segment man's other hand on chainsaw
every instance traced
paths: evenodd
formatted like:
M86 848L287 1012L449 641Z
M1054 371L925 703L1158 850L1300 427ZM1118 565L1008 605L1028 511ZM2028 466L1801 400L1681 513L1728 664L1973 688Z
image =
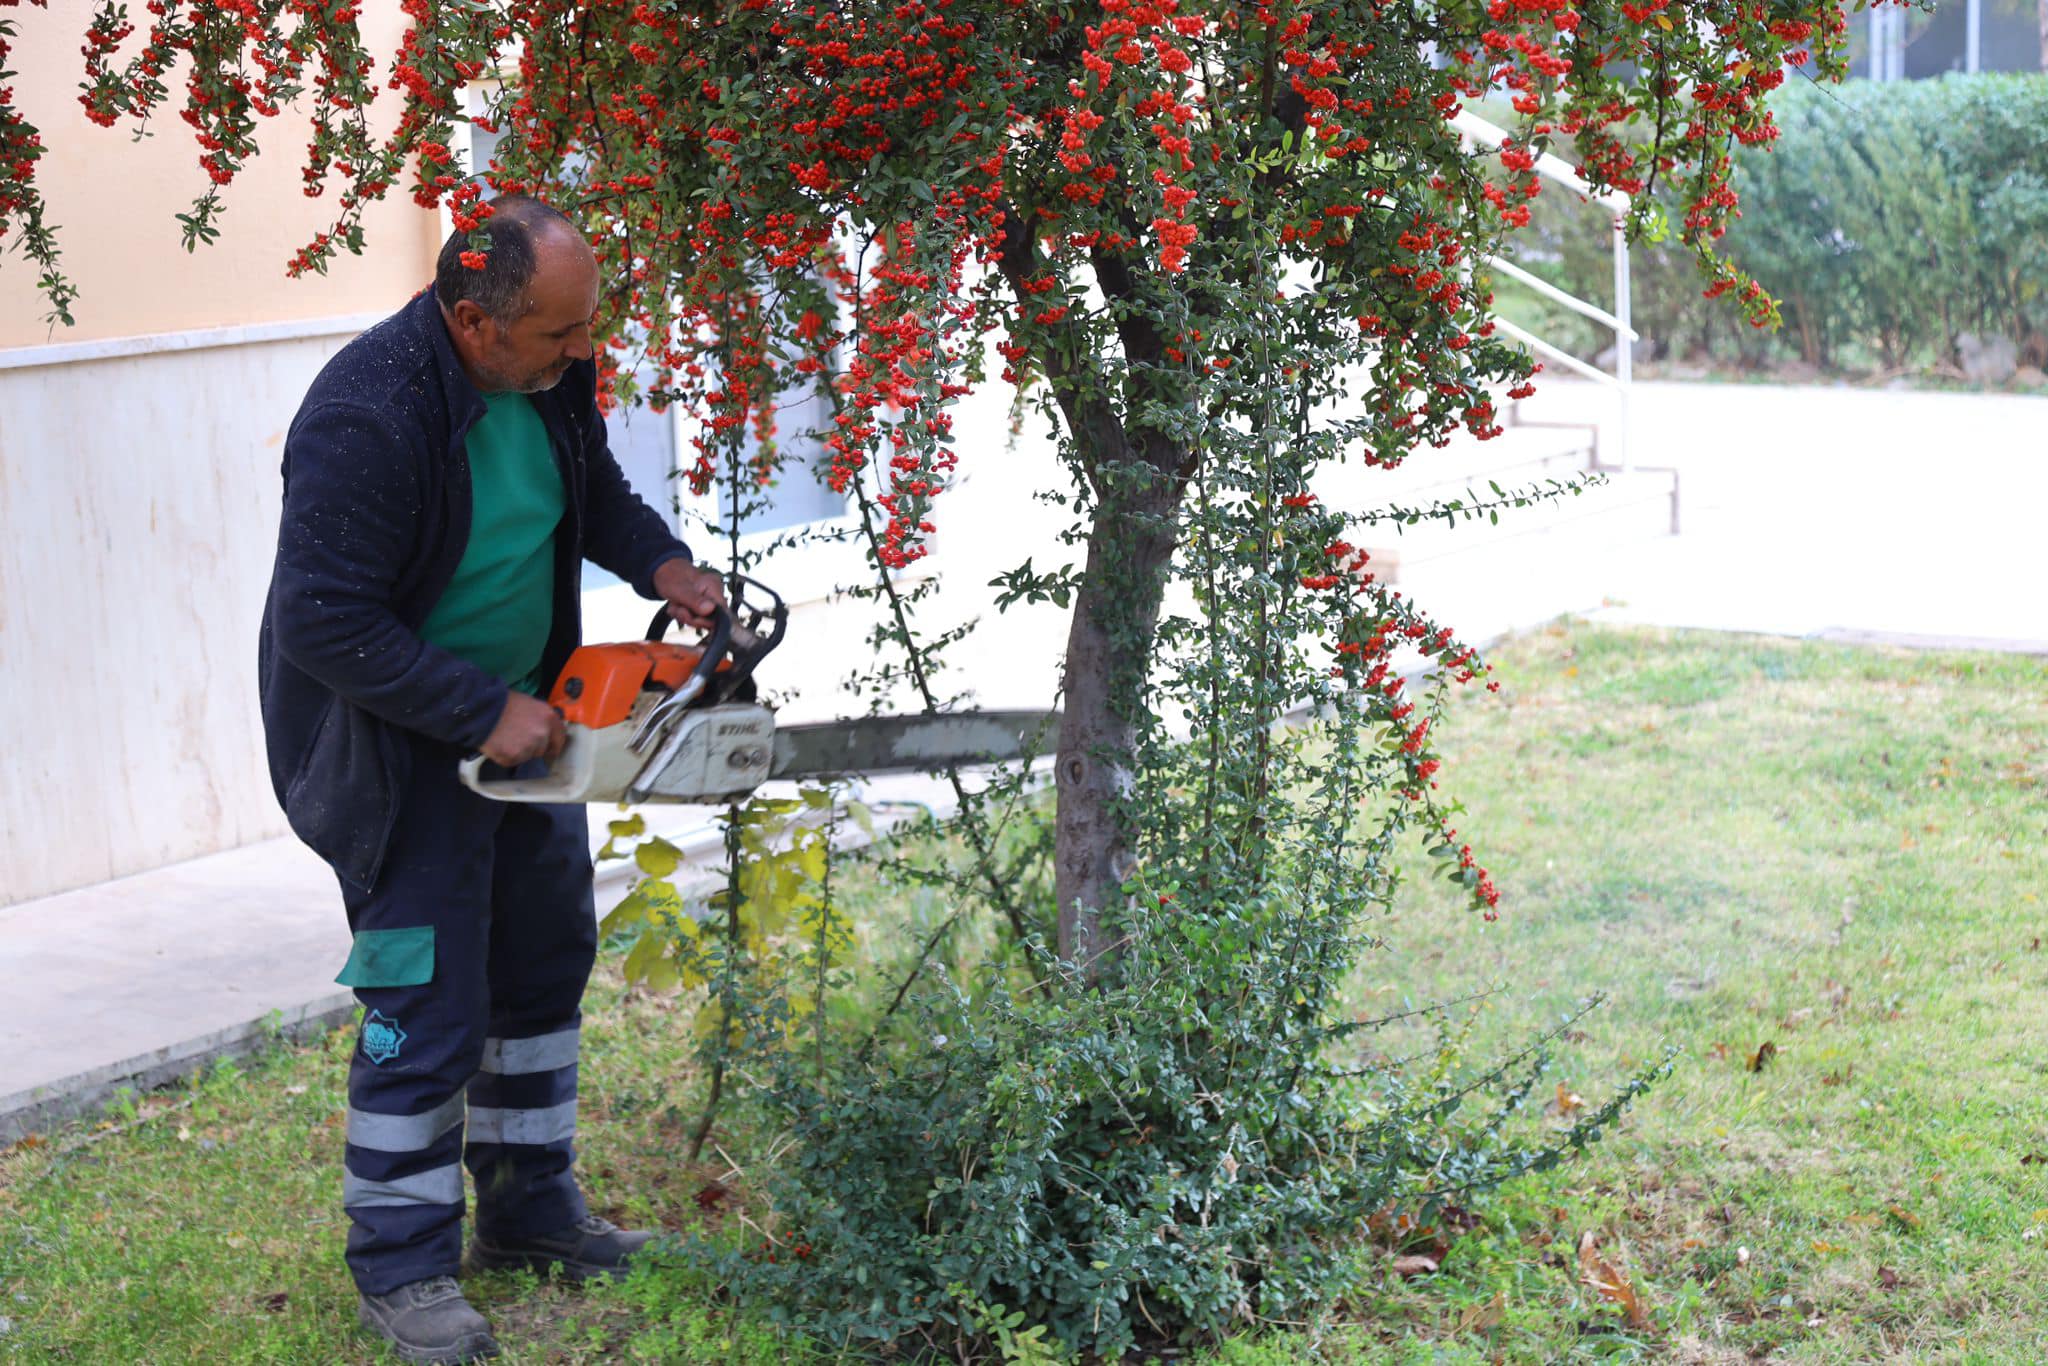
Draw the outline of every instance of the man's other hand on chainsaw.
M656 591L667 600L669 613L678 622L701 629L709 629L714 623L717 610L726 603L723 577L718 571L693 564L683 558L676 558L659 565L652 580Z
M485 757L504 768L512 768L537 758L555 759L561 752L567 739L566 725L560 712L549 703L514 689L509 693L507 703L491 733L480 746Z

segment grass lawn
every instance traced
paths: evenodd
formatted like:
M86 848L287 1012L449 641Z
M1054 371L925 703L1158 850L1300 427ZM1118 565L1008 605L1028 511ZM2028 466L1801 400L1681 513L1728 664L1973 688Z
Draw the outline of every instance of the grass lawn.
M1418 879L1383 928L1390 943L1359 975L1361 1011L1499 988L1468 1021L1474 1062L1505 1051L1597 990L1610 1000L1557 1046L1554 1109L1597 1100L1626 1070L1675 1046L1676 1068L1586 1160L1497 1194L1431 1273L1362 1287L1346 1330L1232 1346L1209 1361L1234 1366L1309 1360L1514 1362L1587 1359L2048 1361L2048 906L2048 666L2032 658L1893 654L1761 639L1558 626L1515 643L1498 656L1501 698L1470 691L1447 737L1446 782L1470 807L1461 823L1506 891L1501 921L1486 926ZM348 1031L341 1031L0 1154L0 1361L363 1363L385 1359L355 1335L337 1204ZM679 1227L706 1216L695 1199L728 1163L686 1169L677 1157L696 1102L688 1019L666 1003L619 990L616 958L601 965L586 1024L582 1166L594 1208L624 1222ZM641 1280L580 1292L500 1274L471 1291L499 1325L509 1362L771 1362L785 1358L772 1336L729 1317L713 1296ZM1588 1231L1645 1309L1640 1327L1582 1282L1577 1248ZM920 923L944 909L915 897L890 913Z
M1522 1183L1489 1209L1485 1230L1452 1246L1441 1274L1368 1299L1364 1308L1431 1342L1419 1359L1536 1361L1634 1355L1688 1361L2048 1361L2048 905L2048 668L2037 658L1880 653L1758 638L1551 627L1502 654L1505 703L1470 705L1448 736L1447 774L1471 807L1465 822L1508 891L1499 923L1482 928L1418 885L1390 923L1387 955L1365 974L1369 999L1448 998L1503 983L1474 1027L1473 1055L1488 1056L1600 991L1610 999L1557 1049L1557 1081L1587 1100L1667 1043L1679 1050L1675 1070L1586 1163ZM1592 1229L1648 1306L1648 1328L1632 1332L1580 1284L1577 1244Z

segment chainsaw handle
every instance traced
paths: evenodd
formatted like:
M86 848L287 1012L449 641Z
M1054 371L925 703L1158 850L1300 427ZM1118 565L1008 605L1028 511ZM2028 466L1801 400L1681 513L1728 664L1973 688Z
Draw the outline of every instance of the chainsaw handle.
M485 765L492 762L482 753L473 753L457 762L458 777L464 786L480 795L502 801L571 803L584 801L597 758L595 747L580 726L571 726L562 752L546 765L546 771L531 777L506 776L485 778Z
M751 677L757 665L782 642L788 623L788 608L782 596L761 581L736 573L728 579L732 603L718 607L712 628L702 646L704 653L695 676L703 680L703 688L711 690L711 700L718 703L737 695ZM662 640L670 619L665 608L655 614L646 636L649 642Z
M719 664L725 659L731 645L735 624L732 612L721 604L715 611L714 622L701 646L701 657L692 675L699 683L698 692L708 685ZM649 642L659 642L673 619L665 606L657 610L649 626L646 638Z
M461 781L465 786L481 795L488 795L482 779L483 766L488 762L486 756L479 752L474 752L458 762L458 774Z

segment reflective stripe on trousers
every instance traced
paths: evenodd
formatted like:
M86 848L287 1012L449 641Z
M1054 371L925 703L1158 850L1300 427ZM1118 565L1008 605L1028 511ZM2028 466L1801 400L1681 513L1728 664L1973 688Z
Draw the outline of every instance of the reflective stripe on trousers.
M580 1001L596 949L587 824L581 807L495 803L461 788L455 776L456 750L420 741L384 868L370 891L342 884L352 931L432 929L432 973L425 983L355 988L366 1013L376 1012L351 1058L342 1201L350 1221L348 1262L359 1289L373 1295L460 1268L464 1165L476 1183L478 1230L502 1238L556 1232L587 1213L573 1176Z

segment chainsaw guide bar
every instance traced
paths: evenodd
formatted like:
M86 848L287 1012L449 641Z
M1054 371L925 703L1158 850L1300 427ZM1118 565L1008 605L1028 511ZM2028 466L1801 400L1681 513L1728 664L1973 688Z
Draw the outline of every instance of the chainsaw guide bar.
M665 608L657 614L644 641L581 647L573 653L548 697L566 722L567 743L543 773L508 774L478 754L461 761L460 780L481 795L503 801L565 803L659 802L721 804L741 799L770 779L805 779L887 772L930 771L1001 762L1051 751L1060 720L1058 711L1006 711L876 717L778 728L771 709L753 700L752 670L784 637L788 611L780 596L752 579L733 577L734 608L721 608L713 626L695 648L662 641L669 619ZM771 601L757 606L756 593Z

